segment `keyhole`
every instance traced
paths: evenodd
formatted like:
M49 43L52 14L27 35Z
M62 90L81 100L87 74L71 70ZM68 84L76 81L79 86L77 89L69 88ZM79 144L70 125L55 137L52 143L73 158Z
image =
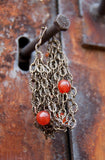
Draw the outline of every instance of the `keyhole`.
M30 58L31 56L24 58L21 56L21 49L25 47L30 41L27 37L20 37L18 40L19 53L18 64L19 68L25 71L28 71L29 70Z

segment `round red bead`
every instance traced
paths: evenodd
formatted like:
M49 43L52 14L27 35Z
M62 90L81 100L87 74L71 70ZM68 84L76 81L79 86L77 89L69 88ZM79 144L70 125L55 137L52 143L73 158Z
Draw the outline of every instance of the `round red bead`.
M58 86L59 92L62 93L68 93L70 91L71 87L71 85L69 81L67 80L61 80L60 82L59 80Z
M36 118L37 122L41 125L45 125L49 124L50 120L50 114L46 111L41 111L37 113Z

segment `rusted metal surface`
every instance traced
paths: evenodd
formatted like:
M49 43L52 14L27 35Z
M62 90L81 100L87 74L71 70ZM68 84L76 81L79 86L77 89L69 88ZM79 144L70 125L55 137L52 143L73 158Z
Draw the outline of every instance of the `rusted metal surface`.
M56 13L56 8L54 0L34 1L33 0L27 1L14 0L9 0L5 3L0 4L0 75L0 160L12 160L16 159L29 160L62 160L69 160L67 138L66 134L62 133L57 133L54 140L49 139L46 141L43 135L34 127L33 122L34 122L32 113L31 108L31 93L28 86L29 80L29 73L21 71L18 67L17 56L17 38L22 35L29 37L29 39L34 39L35 35L39 35L40 27L46 23L50 24L54 20ZM74 77L74 84L77 88L78 92L76 100L79 106L79 110L76 115L77 123L77 127L70 134L72 154L72 159L77 160L104 160L105 154L105 139L104 135L105 131L105 83L105 51L88 49L84 49L81 45L82 41L82 35L83 31L82 24L82 19L79 15L79 8L77 0L58 0L59 8L59 12L66 15L71 21L71 26L68 32L62 33L62 43L64 52L66 53L70 61L69 66L72 73Z
M8 0L0 0L0 5L7 3Z
M20 160L58 160L62 159L63 160L68 159L68 154L67 137L65 133L57 133L54 140L50 139L46 140L42 133L34 127L33 123L34 121L31 106L31 93L29 87L29 79L30 77L28 72L21 71L18 66L17 53L17 38L22 35L26 36L30 39L32 39L37 35L39 35L40 28L47 23L49 24L55 19L56 11L55 1L53 0L49 1L49 0L38 1L38 0L23 1L19 0L8 0L7 3L0 5L0 160L15 160L13 159Z
M68 32L62 33L62 42L64 51L67 55L70 61L69 65L70 67L71 73L73 74L74 78L74 84L77 88L78 92L76 100L77 101L79 106L79 110L77 114L76 113L77 124L76 128L72 131L71 135L71 139L72 147L71 145L72 151L72 159L75 160L104 160L105 158L105 135L104 137L105 129L105 75L105 51L95 49L90 49L82 48L81 44L82 40L82 19L79 15L79 12L78 1L71 0L66 0L66 4L64 0L59 0L59 10L61 14L66 14L64 15L68 16L71 21L71 26ZM94 35L96 32L92 34Z
M101 4L103 5L100 5L100 1L98 0L90 1L92 0L88 0L82 1L84 0L79 0L80 8L80 13L82 17L83 15L83 33L82 38L83 36L83 41L82 45L85 47L95 47L105 49L105 30L104 32L105 28L105 19L102 15L101 12L103 13L105 12L102 12L102 8L104 3ZM102 1L104 2L104 0ZM100 10L101 8L101 11Z

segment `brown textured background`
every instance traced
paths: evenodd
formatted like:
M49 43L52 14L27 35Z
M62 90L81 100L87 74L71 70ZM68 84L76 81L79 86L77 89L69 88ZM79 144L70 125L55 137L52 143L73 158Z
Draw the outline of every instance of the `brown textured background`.
M105 131L105 51L94 49L85 49L81 46L82 42L83 29L82 26L82 19L79 15L79 6L77 0L58 0L58 6L56 5L55 0L45 0L41 1L37 0L29 0L31 1L23 0L9 0L7 1L3 1L3 4L0 0L0 160L69 160L71 155L72 159L77 160L104 160L105 154L105 139L104 135ZM39 130L34 127L33 122L34 117L33 116L31 106L31 93L28 85L30 77L28 72L23 72L18 68L17 55L17 41L19 36L24 35L28 37L32 40L37 34L38 36L41 26L46 24L50 25L56 16L57 6L60 13L64 14L70 19L71 23L70 29L66 32L62 34L62 43L64 52L66 53L70 61L69 62L70 69L74 77L74 86L76 86L78 90L78 94L76 100L79 106L79 110L77 114L76 113L77 124L76 128L70 134L70 143L69 141L68 134L64 133L57 133L54 140L49 139L46 141L43 135ZM69 146L69 145L71 145L71 152Z

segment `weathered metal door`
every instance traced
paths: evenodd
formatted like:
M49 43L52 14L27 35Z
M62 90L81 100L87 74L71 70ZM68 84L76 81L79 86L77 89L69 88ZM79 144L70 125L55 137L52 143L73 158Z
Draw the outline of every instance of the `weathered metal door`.
M81 4L84 1L70 0L29 0L31 1L23 0L0 0L0 160L68 160L72 159L75 160L105 160L105 139L104 135L105 131L105 63L105 48L104 44L105 36L103 37L102 31L99 27L98 31L102 36L99 38L95 29L95 23L91 23L90 16L87 14L88 10L80 12ZM66 133L59 132L55 134L55 139L50 139L46 140L42 133L33 126L33 117L31 103L31 92L29 86L29 82L30 76L28 70L27 72L20 69L18 65L18 37L23 36L28 37L31 41L38 35L42 26L46 24L50 26L58 12L65 15L70 19L71 23L69 30L61 34L62 45L63 49L69 60L69 66L74 78L74 84L77 88L78 92L76 99L79 106L79 110L76 115L77 125L75 129ZM92 2L88 0L85 1L85 6L89 6ZM96 34L96 39L92 35ZM103 45L98 45L100 41ZM101 27L105 27L103 23ZM96 46L90 48L91 45ZM87 39L82 38L87 36Z

